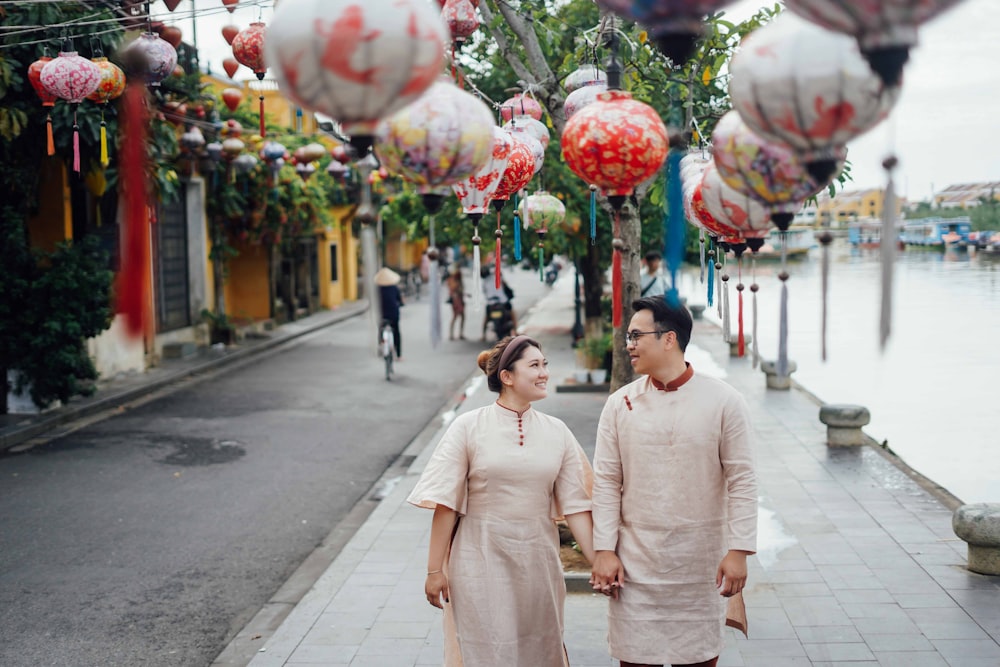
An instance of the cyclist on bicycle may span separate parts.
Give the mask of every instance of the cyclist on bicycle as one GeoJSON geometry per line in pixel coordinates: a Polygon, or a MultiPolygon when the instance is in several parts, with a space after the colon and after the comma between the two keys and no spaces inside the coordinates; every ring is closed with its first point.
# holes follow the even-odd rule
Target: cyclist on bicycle
{"type": "Polygon", "coordinates": [[[395,351],[397,359],[401,359],[401,338],[399,325],[400,309],[404,304],[402,294],[399,288],[401,276],[387,267],[382,267],[375,275],[375,283],[379,290],[382,320],[387,321],[392,328],[395,345],[395,351]]]}

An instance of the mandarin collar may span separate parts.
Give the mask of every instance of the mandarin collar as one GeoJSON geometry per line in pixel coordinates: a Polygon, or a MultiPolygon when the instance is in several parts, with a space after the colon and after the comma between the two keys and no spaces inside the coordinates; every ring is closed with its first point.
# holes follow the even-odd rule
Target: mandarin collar
{"type": "Polygon", "coordinates": [[[497,400],[495,404],[500,414],[510,416],[514,418],[521,418],[531,410],[531,404],[523,411],[519,412],[503,405],[497,400]]]}
{"type": "Polygon", "coordinates": [[[685,362],[686,368],[684,372],[676,378],[665,384],[650,375],[650,381],[656,389],[669,392],[676,391],[693,377],[693,368],[689,362],[685,362]]]}

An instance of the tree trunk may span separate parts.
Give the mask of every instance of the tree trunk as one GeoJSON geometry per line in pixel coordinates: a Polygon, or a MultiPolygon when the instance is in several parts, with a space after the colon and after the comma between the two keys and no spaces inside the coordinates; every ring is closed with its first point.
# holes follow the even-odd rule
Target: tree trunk
{"type": "Polygon", "coordinates": [[[620,237],[623,243],[622,252],[622,290],[623,312],[622,323],[614,332],[612,375],[610,380],[612,392],[634,380],[634,374],[626,348],[624,337],[633,313],[631,304],[640,295],[641,225],[638,204],[633,197],[629,197],[620,212],[620,237]]]}

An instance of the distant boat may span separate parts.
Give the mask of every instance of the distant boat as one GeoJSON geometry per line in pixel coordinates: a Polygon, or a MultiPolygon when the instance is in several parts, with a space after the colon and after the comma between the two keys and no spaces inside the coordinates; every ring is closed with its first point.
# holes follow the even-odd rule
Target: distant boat
{"type": "Polygon", "coordinates": [[[780,260],[782,256],[782,248],[784,244],[786,259],[802,259],[808,256],[809,251],[818,246],[813,228],[805,226],[792,226],[785,232],[775,229],[770,230],[763,246],[757,252],[752,254],[755,259],[762,260],[780,260]]]}
{"type": "Polygon", "coordinates": [[[938,248],[952,247],[957,248],[963,248],[967,245],[971,231],[971,221],[968,215],[949,219],[929,218],[911,221],[904,224],[901,239],[907,246],[938,248]]]}
{"type": "MultiPolygon", "coordinates": [[[[862,220],[848,223],[848,241],[853,247],[865,249],[872,248],[879,248],[881,245],[881,239],[883,224],[881,220],[862,220]]],[[[903,245],[898,235],[902,227],[902,224],[897,224],[897,242],[902,249],[903,245]]]]}

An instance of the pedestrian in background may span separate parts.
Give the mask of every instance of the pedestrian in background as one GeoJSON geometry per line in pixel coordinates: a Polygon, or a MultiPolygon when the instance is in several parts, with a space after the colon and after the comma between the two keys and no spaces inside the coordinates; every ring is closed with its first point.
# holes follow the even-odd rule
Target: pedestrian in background
{"type": "Polygon", "coordinates": [[[396,357],[401,360],[401,336],[399,323],[400,319],[400,310],[404,303],[399,286],[401,278],[398,273],[387,267],[383,267],[374,275],[374,281],[379,290],[382,320],[389,322],[393,332],[396,357]]]}
{"type": "Polygon", "coordinates": [[[445,280],[445,284],[449,297],[449,302],[452,308],[452,318],[449,327],[449,340],[455,340],[455,325],[457,320],[459,327],[459,339],[464,340],[465,306],[465,298],[463,280],[461,270],[458,264],[453,263],[449,268],[449,273],[445,280]]]}
{"type": "Polygon", "coordinates": [[[714,667],[723,646],[728,597],[732,616],[746,625],[741,593],[747,578],[746,558],[756,550],[757,492],[748,409],[744,398],[724,381],[697,374],[683,356],[692,332],[692,318],[686,308],[669,306],[661,296],[635,300],[626,343],[633,369],[642,376],[610,395],[600,417],[594,461],[595,473],[593,507],[595,557],[591,581],[593,588],[609,596],[609,652],[625,667],[656,667],[665,666],[714,667]]]}
{"type": "Polygon", "coordinates": [[[526,336],[507,337],[478,356],[478,366],[486,374],[488,389],[499,394],[495,403],[457,416],[440,441],[407,502],[434,510],[424,591],[430,604],[444,610],[445,667],[566,667],[568,661],[563,643],[563,612],[566,593],[556,521],[563,515],[585,557],[592,559],[590,500],[592,469],[580,445],[563,421],[534,410],[531,403],[546,397],[549,372],[538,342],[526,336]]]}
{"type": "Polygon", "coordinates": [[[644,258],[644,267],[640,277],[640,298],[649,297],[663,296],[666,290],[667,285],[663,277],[660,273],[660,268],[662,257],[657,251],[648,251],[644,258]]]}

